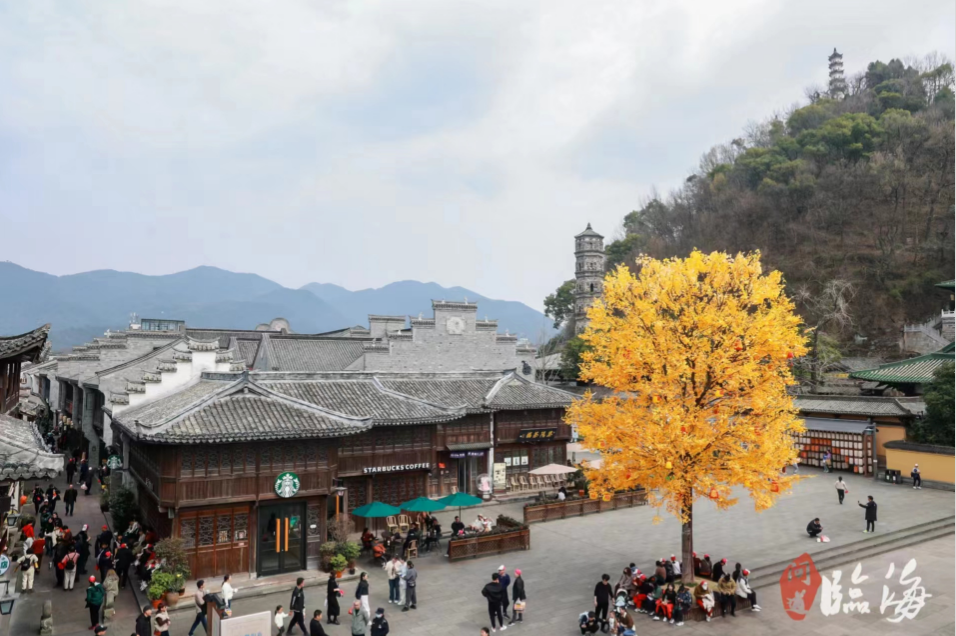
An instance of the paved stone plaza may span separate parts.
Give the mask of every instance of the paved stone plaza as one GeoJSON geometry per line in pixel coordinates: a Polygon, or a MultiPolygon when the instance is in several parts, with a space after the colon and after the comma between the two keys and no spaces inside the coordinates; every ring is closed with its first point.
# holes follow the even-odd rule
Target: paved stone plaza
{"type": "MultiPolygon", "coordinates": [[[[646,570],[655,559],[678,551],[679,527],[675,519],[666,516],[657,526],[652,524],[654,509],[644,507],[533,525],[531,551],[450,564],[436,553],[416,559],[419,572],[419,610],[402,614],[387,603],[387,585],[380,569],[370,570],[372,607],[386,607],[393,634],[424,636],[476,633],[489,622],[480,589],[499,564],[523,569],[529,600],[526,624],[513,628],[519,633],[549,635],[576,634],[576,615],[589,607],[594,584],[605,571],[615,581],[622,567],[632,560],[646,570]]],[[[887,532],[955,514],[953,493],[888,485],[846,475],[851,493],[841,508],[832,486],[835,476],[802,470],[808,477],[774,509],[757,515],[746,498],[730,511],[719,512],[706,501],[698,505],[696,532],[698,551],[753,567],[863,539],[863,512],[855,502],[872,493],[880,505],[877,532],[887,532]],[[804,529],[811,516],[819,516],[832,543],[820,544],[807,539],[804,529]]],[[[799,624],[784,614],[778,588],[759,589],[763,613],[743,612],[737,617],[681,627],[687,632],[754,634],[846,634],[864,627],[878,633],[899,633],[904,629],[910,634],[953,633],[953,539],[945,538],[864,561],[864,574],[871,576],[863,591],[873,609],[864,617],[842,616],[823,618],[816,604],[810,618],[799,624]],[[924,585],[933,596],[915,622],[896,625],[881,619],[879,614],[883,577],[890,562],[895,561],[898,569],[915,556],[924,585]]],[[[233,607],[237,615],[273,609],[288,602],[289,592],[238,600],[233,607]]],[[[308,611],[324,606],[324,588],[306,588],[308,611]]],[[[660,633],[672,629],[640,616],[637,634],[660,633]]],[[[189,614],[175,613],[172,635],[185,636],[192,619],[189,614]]],[[[520,504],[482,507],[482,513],[520,515],[520,504]]],[[[349,636],[348,626],[329,627],[329,634],[349,636]]],[[[345,583],[346,601],[352,598],[355,583],[345,583]]],[[[854,564],[842,566],[844,581],[848,581],[854,564]]],[[[462,514],[468,523],[479,510],[471,509],[462,514]]],[[[454,511],[440,514],[445,528],[454,511]]]]}

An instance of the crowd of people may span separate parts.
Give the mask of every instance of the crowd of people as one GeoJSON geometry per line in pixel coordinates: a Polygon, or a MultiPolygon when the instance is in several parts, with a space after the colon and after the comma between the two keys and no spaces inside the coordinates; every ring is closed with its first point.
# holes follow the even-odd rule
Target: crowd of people
{"type": "Polygon", "coordinates": [[[738,563],[732,572],[726,570],[728,562],[725,558],[713,564],[708,554],[700,558],[693,552],[695,577],[700,582],[690,588],[681,582],[683,564],[672,554],[670,559],[662,558],[656,562],[653,573],[645,574],[633,563],[624,568],[619,580],[612,585],[610,575],[605,574],[595,586],[593,597],[593,609],[580,614],[578,621],[581,635],[612,632],[620,636],[635,636],[634,621],[627,609],[632,609],[655,620],[681,627],[692,608],[699,607],[709,622],[719,607],[721,616],[735,616],[738,598],[749,599],[752,611],[758,612],[762,609],[757,603],[756,594],[749,584],[749,572],[738,563]]]}

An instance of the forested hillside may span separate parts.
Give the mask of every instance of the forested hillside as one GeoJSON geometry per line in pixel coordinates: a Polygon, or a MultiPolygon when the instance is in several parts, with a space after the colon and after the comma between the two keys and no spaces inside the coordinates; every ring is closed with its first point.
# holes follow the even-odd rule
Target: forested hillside
{"type": "MultiPolygon", "coordinates": [[[[742,137],[710,150],[678,191],[651,200],[624,217],[624,234],[608,246],[608,268],[632,261],[640,251],[658,257],[687,255],[692,248],[733,252],[761,249],[766,265],[783,271],[791,294],[802,298],[801,307],[809,324],[819,324],[824,309],[817,301],[830,281],[838,281],[847,300],[850,322],[837,320],[825,329],[846,346],[854,334],[869,338],[866,346],[889,350],[896,341],[903,322],[921,322],[943,306],[944,296],[932,284],[954,278],[954,101],[952,64],[934,54],[919,62],[872,62],[865,73],[846,79],[845,94],[829,95],[807,90],[810,103],[746,128],[742,137]]],[[[549,299],[553,309],[560,294],[549,299]]]]}

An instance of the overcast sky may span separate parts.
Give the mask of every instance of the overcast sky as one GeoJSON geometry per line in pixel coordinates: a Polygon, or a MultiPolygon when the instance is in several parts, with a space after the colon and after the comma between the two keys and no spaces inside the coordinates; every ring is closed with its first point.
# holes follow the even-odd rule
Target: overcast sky
{"type": "Polygon", "coordinates": [[[955,52],[953,1],[774,1],[466,2],[402,0],[351,3],[310,1],[4,2],[0,20],[0,259],[57,275],[106,268],[161,275],[204,264],[259,274],[291,287],[318,280],[360,290],[407,278],[467,287],[488,296],[522,301],[539,308],[544,295],[573,274],[572,237],[589,222],[610,238],[620,231],[621,218],[655,187],[664,192],[682,182],[708,148],[739,135],[742,127],[802,100],[804,86],[826,82],[828,54],[838,46],[850,75],[875,59],[955,52]]]}

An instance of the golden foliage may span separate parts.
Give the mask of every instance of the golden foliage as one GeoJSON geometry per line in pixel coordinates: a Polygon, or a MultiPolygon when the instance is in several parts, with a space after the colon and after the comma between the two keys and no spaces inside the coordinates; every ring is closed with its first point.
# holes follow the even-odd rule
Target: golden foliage
{"type": "Polygon", "coordinates": [[[602,453],[602,467],[586,471],[597,494],[642,486],[650,491],[648,500],[687,521],[689,507],[697,497],[712,498],[723,509],[737,503],[730,495],[730,486],[747,487],[758,511],[772,506],[778,495],[788,490],[795,477],[780,475],[780,468],[795,461],[796,454],[791,433],[803,430],[786,388],[794,382],[790,367],[793,359],[805,355],[806,347],[792,303],[785,295],[780,272],[762,273],[759,253],[733,256],[695,251],[687,259],[638,259],[639,277],[622,265],[605,278],[603,301],[594,302],[588,313],[589,325],[582,337],[591,347],[583,356],[581,378],[612,389],[618,396],[595,402],[590,394],[570,408],[566,419],[577,426],[590,447],[602,453]]]}

